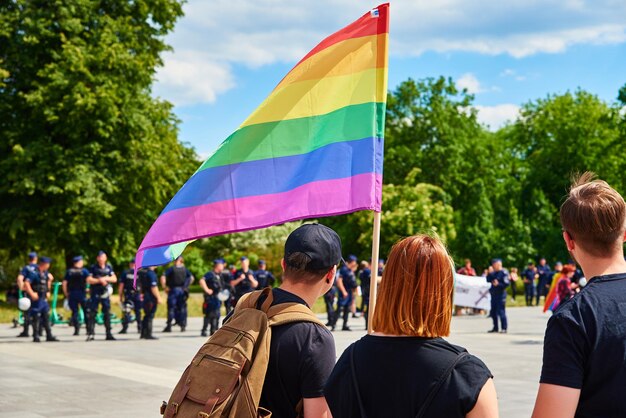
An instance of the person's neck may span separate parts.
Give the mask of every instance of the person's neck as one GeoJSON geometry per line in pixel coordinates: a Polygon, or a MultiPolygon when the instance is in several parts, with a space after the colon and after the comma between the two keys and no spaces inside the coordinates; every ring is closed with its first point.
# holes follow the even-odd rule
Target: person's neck
{"type": "Polygon", "coordinates": [[[301,283],[295,283],[287,281],[283,281],[283,283],[278,287],[283,290],[291,293],[303,299],[311,309],[313,307],[316,301],[319,296],[318,290],[308,285],[301,283]]]}
{"type": "Polygon", "coordinates": [[[620,273],[626,273],[626,260],[621,252],[610,258],[606,259],[602,258],[588,257],[580,257],[579,263],[586,278],[590,279],[594,277],[620,273]]]}
{"type": "Polygon", "coordinates": [[[101,269],[102,268],[106,267],[106,263],[98,263],[98,265],[101,269]]]}

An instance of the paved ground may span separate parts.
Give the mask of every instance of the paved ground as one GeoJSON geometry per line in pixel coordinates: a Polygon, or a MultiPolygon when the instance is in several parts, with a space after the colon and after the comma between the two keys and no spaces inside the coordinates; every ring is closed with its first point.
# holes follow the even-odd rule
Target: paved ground
{"type": "MultiPolygon", "coordinates": [[[[0,324],[0,417],[148,417],[158,417],[158,409],[162,400],[167,399],[180,374],[204,340],[199,335],[201,318],[191,318],[187,333],[157,334],[159,341],[138,340],[137,334],[121,335],[118,342],[105,342],[101,333],[97,341],[86,343],[83,336],[73,337],[70,329],[64,326],[56,326],[53,330],[63,342],[34,344],[30,340],[13,338],[18,333],[7,324],[0,324]]],[[[510,333],[506,335],[486,334],[492,321],[480,316],[456,317],[453,322],[453,332],[449,340],[465,347],[488,365],[494,375],[500,403],[500,416],[507,418],[530,417],[537,388],[541,362],[543,334],[548,317],[537,308],[509,308],[510,333]]],[[[335,332],[338,353],[342,352],[350,343],[364,334],[363,319],[353,319],[353,332],[335,332]]],[[[164,322],[156,320],[155,329],[161,330],[164,322]]]]}

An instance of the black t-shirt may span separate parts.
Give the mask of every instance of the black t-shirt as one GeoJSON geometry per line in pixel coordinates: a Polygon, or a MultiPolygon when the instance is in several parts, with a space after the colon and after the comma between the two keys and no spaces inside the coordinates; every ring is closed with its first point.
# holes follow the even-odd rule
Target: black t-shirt
{"type": "MultiPolygon", "coordinates": [[[[411,418],[416,416],[429,391],[464,349],[439,338],[403,337],[388,337],[368,335],[354,343],[354,360],[357,380],[363,405],[368,417],[386,417],[411,418]]],[[[424,417],[448,418],[463,417],[474,408],[480,392],[486,381],[493,376],[484,363],[474,356],[467,355],[458,362],[439,389],[424,417]]],[[[349,350],[347,349],[340,358],[329,379],[325,391],[326,399],[334,417],[351,418],[361,417],[358,401],[354,389],[351,372],[349,350]]]]}
{"type": "Polygon", "coordinates": [[[563,303],[555,314],[549,319],[545,337],[541,383],[553,384],[582,390],[575,417],[626,417],[626,403],[622,400],[626,392],[626,273],[595,277],[573,298],[563,303]]]}
{"type": "MultiPolygon", "coordinates": [[[[269,362],[260,403],[264,407],[272,411],[272,418],[296,417],[296,406],[302,398],[316,398],[324,396],[324,385],[333,368],[336,358],[335,346],[333,336],[325,327],[309,322],[296,322],[272,328],[269,362]]],[[[273,305],[284,303],[300,303],[306,305],[306,302],[299,297],[282,289],[276,288],[273,292],[273,305]]]]}

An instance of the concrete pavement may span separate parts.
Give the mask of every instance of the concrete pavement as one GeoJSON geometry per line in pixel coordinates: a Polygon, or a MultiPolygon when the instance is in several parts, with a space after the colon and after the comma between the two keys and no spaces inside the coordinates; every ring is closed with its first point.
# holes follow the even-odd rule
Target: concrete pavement
{"type": "MultiPolygon", "coordinates": [[[[117,342],[104,342],[103,328],[98,326],[96,341],[87,343],[84,336],[74,337],[69,327],[56,325],[52,330],[62,342],[33,344],[30,339],[15,338],[19,330],[11,328],[10,324],[0,324],[0,418],[83,417],[159,417],[158,410],[162,400],[166,400],[182,372],[204,340],[200,335],[201,318],[190,318],[187,332],[159,333],[165,324],[163,320],[155,320],[157,341],[139,340],[136,331],[119,337],[117,342]]],[[[494,375],[500,406],[500,416],[508,418],[530,417],[537,389],[541,363],[543,336],[548,316],[541,313],[540,308],[516,308],[508,310],[510,326],[509,334],[486,334],[491,327],[491,320],[481,316],[454,317],[450,342],[463,346],[486,363],[494,375]]],[[[363,318],[351,319],[352,332],[336,332],[335,337],[338,354],[365,333],[363,318]]]]}

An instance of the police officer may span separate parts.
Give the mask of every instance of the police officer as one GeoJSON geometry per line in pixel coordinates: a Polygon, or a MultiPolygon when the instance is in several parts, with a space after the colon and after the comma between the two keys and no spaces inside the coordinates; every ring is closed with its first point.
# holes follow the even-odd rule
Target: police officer
{"type": "Polygon", "coordinates": [[[537,269],[533,262],[529,262],[526,269],[522,273],[522,279],[524,284],[525,292],[525,296],[526,306],[532,306],[533,302],[535,286],[535,281],[539,276],[537,272],[537,269]]]}
{"type": "Polygon", "coordinates": [[[50,294],[50,285],[54,279],[49,270],[51,259],[47,257],[42,257],[38,260],[37,269],[33,271],[29,271],[28,275],[24,277],[24,288],[32,302],[29,313],[31,318],[30,319],[33,329],[33,342],[40,342],[40,329],[43,328],[46,333],[46,341],[53,342],[59,340],[52,335],[49,320],[49,312],[50,308],[47,299],[50,294]]]}
{"type": "Polygon", "coordinates": [[[232,275],[231,271],[227,268],[225,263],[224,269],[220,275],[220,278],[222,290],[228,290],[229,295],[227,299],[223,301],[226,313],[229,314],[234,308],[234,299],[235,301],[234,293],[234,289],[231,284],[232,280],[232,275]]]}
{"type": "Polygon", "coordinates": [[[357,284],[355,273],[358,266],[358,260],[356,256],[350,255],[344,265],[339,270],[336,282],[339,292],[338,309],[334,319],[334,322],[331,328],[334,331],[340,313],[343,317],[343,322],[342,331],[351,331],[348,325],[348,321],[352,304],[354,299],[354,291],[356,290],[357,284]]]}
{"type": "Polygon", "coordinates": [[[207,336],[207,329],[210,323],[210,335],[213,335],[217,330],[219,325],[221,302],[218,298],[218,294],[222,289],[221,275],[224,269],[224,265],[225,261],[222,259],[215,259],[213,262],[214,266],[212,271],[207,272],[199,281],[200,286],[204,293],[204,299],[203,308],[204,318],[201,336],[207,336]]]}
{"type": "Polygon", "coordinates": [[[273,287],[275,283],[275,278],[271,272],[266,269],[266,263],[263,259],[258,261],[259,269],[255,273],[255,278],[258,282],[257,289],[262,289],[266,287],[273,287]]]}
{"type": "Polygon", "coordinates": [[[162,332],[171,332],[172,323],[175,319],[175,325],[180,326],[182,332],[186,330],[187,313],[187,306],[188,288],[193,283],[194,278],[190,271],[184,265],[184,260],[182,256],[176,258],[174,266],[167,269],[165,273],[161,277],[161,285],[167,294],[168,317],[166,326],[162,332]]]}
{"type": "Polygon", "coordinates": [[[244,256],[240,258],[241,268],[237,270],[231,283],[235,290],[235,299],[234,304],[236,305],[239,299],[244,295],[252,291],[257,288],[258,284],[253,271],[249,269],[249,258],[244,256]]]}
{"type": "Polygon", "coordinates": [[[537,272],[539,276],[537,284],[536,300],[536,304],[539,306],[540,296],[547,296],[547,293],[550,287],[551,282],[552,272],[550,267],[547,263],[545,258],[541,258],[537,267],[537,272]]]}
{"type": "Polygon", "coordinates": [[[336,322],[336,316],[338,315],[338,311],[335,307],[335,301],[337,296],[338,290],[336,285],[336,281],[337,275],[336,275],[334,280],[333,285],[324,295],[324,300],[326,308],[327,314],[327,321],[326,326],[332,327],[334,330],[334,325],[336,322]]]}
{"type": "Polygon", "coordinates": [[[141,334],[141,328],[142,324],[141,317],[141,292],[139,288],[135,288],[135,279],[134,274],[135,264],[135,260],[133,257],[129,263],[129,268],[123,271],[120,277],[120,282],[118,288],[118,292],[120,296],[123,310],[122,329],[119,333],[122,334],[126,334],[129,324],[131,321],[131,313],[135,312],[135,319],[137,326],[138,333],[141,334]]]}
{"type": "Polygon", "coordinates": [[[365,319],[365,324],[367,330],[368,324],[369,298],[370,294],[371,274],[370,264],[366,261],[361,261],[361,270],[359,274],[360,285],[362,294],[362,299],[361,310],[363,315],[365,319]]]}
{"type": "MultiPolygon", "coordinates": [[[[38,257],[36,252],[30,252],[28,255],[28,264],[21,269],[17,277],[16,282],[18,290],[22,292],[22,297],[29,297],[24,291],[24,281],[28,274],[37,270],[38,257]]],[[[27,311],[22,313],[23,321],[23,331],[16,337],[29,337],[30,317],[29,311],[27,311]]]]}
{"type": "Polygon", "coordinates": [[[79,255],[72,258],[73,267],[67,269],[62,284],[62,286],[65,297],[68,301],[72,314],[70,321],[70,325],[74,327],[75,330],[73,335],[79,335],[80,326],[79,309],[81,307],[85,316],[87,312],[87,300],[86,291],[87,279],[92,276],[91,272],[84,267],[83,257],[79,255]]]}
{"type": "Polygon", "coordinates": [[[96,317],[100,304],[106,333],[106,340],[115,340],[111,332],[110,301],[109,285],[117,282],[117,277],[111,265],[107,263],[108,257],[106,253],[102,250],[97,253],[96,263],[90,269],[92,277],[87,278],[87,282],[90,286],[90,297],[88,301],[87,318],[87,341],[92,341],[95,337],[95,331],[96,317]]]}
{"type": "Polygon", "coordinates": [[[153,340],[158,339],[152,335],[153,325],[153,320],[157,309],[157,305],[161,303],[161,298],[158,286],[158,278],[154,270],[156,267],[142,268],[138,272],[138,279],[139,285],[138,287],[143,295],[143,301],[142,305],[144,313],[141,328],[140,339],[144,339],[153,340]]]}
{"type": "Polygon", "coordinates": [[[510,283],[509,274],[507,270],[502,267],[502,259],[494,259],[492,262],[493,272],[489,273],[486,278],[487,282],[491,283],[491,287],[489,291],[491,296],[491,310],[490,314],[493,321],[493,328],[488,333],[495,333],[499,332],[503,333],[507,333],[508,326],[505,308],[507,294],[506,289],[510,283]],[[501,330],[499,331],[498,317],[500,319],[501,325],[501,330]]]}

